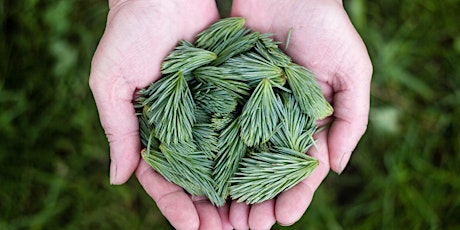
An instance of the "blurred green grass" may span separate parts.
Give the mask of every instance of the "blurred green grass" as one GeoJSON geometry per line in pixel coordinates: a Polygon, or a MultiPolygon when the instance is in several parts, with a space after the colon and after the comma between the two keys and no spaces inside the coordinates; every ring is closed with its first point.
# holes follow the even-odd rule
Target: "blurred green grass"
{"type": "MultiPolygon", "coordinates": [[[[106,0],[89,0],[49,1],[27,0],[22,1],[0,0],[0,22],[2,27],[0,39],[0,188],[0,229],[172,229],[134,178],[122,186],[110,186],[108,182],[108,147],[87,82],[92,54],[103,31],[108,10],[106,0]]],[[[318,190],[310,207],[302,219],[290,228],[277,226],[273,229],[460,229],[460,201],[460,134],[460,30],[458,25],[460,8],[460,0],[433,1],[429,0],[381,1],[345,0],[345,7],[368,47],[374,66],[369,127],[353,156],[347,170],[340,176],[331,173],[318,190]]],[[[229,8],[229,1],[219,0],[219,7],[229,8]]]]}

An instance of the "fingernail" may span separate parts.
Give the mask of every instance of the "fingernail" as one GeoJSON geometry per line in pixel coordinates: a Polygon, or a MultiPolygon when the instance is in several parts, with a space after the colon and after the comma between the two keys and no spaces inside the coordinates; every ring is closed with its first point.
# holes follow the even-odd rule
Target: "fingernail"
{"type": "Polygon", "coordinates": [[[114,185],[115,179],[116,181],[117,168],[116,164],[113,160],[110,164],[110,184],[113,185],[114,185]]]}
{"type": "Polygon", "coordinates": [[[343,172],[349,161],[351,154],[351,152],[345,152],[342,156],[341,161],[340,159],[339,170],[338,174],[340,175],[343,172]]]}

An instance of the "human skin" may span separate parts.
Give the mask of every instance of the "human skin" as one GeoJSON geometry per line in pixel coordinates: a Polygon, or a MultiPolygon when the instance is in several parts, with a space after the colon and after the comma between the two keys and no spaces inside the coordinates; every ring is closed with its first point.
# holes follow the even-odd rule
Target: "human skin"
{"type": "Polygon", "coordinates": [[[176,229],[231,229],[226,213],[228,206],[217,208],[213,206],[208,200],[190,196],[178,186],[168,182],[144,162],[140,160],[140,141],[138,131],[138,122],[133,105],[133,101],[136,90],[146,87],[161,76],[160,65],[167,53],[182,39],[192,40],[198,32],[204,29],[219,18],[214,0],[170,0],[166,1],[152,0],[127,0],[125,1],[109,1],[110,9],[105,30],[93,58],[92,63],[89,83],[97,105],[101,122],[109,142],[111,163],[110,164],[110,184],[124,184],[134,172],[146,191],[155,201],[161,212],[176,229]]]}
{"type": "Polygon", "coordinates": [[[168,182],[140,159],[140,143],[138,131],[138,123],[132,103],[136,90],[143,88],[160,77],[160,64],[169,51],[182,39],[193,40],[195,35],[219,18],[214,0],[121,0],[109,2],[110,9],[105,31],[93,58],[90,76],[90,84],[98,109],[101,122],[109,141],[111,162],[110,167],[110,184],[123,184],[134,173],[146,191],[155,201],[161,212],[176,229],[263,229],[268,229],[276,222],[285,225],[291,225],[301,217],[310,203],[314,192],[331,169],[338,173],[342,172],[359,140],[366,129],[369,106],[369,92],[372,67],[365,46],[349,20],[340,1],[330,0],[233,0],[232,16],[241,16],[247,19],[247,26],[257,31],[274,33],[277,41],[286,41],[288,31],[292,28],[292,34],[289,47],[286,51],[296,63],[306,66],[316,75],[326,97],[334,105],[334,115],[318,123],[331,125],[316,135],[317,147],[312,149],[309,154],[319,159],[320,163],[316,170],[305,180],[276,198],[256,205],[232,202],[216,209],[207,199],[200,197],[191,197],[178,186],[168,182]]]}
{"type": "Polygon", "coordinates": [[[275,34],[275,40],[285,42],[291,30],[289,46],[285,51],[295,62],[308,68],[314,73],[320,85],[327,100],[331,102],[334,108],[333,116],[317,123],[321,125],[327,124],[326,128],[315,136],[317,148],[311,148],[308,154],[318,159],[321,163],[310,176],[291,189],[281,194],[275,199],[251,206],[243,203],[231,202],[229,219],[236,229],[268,229],[276,222],[282,225],[292,225],[303,215],[310,203],[315,191],[331,169],[337,173],[341,174],[349,160],[352,152],[367,128],[370,93],[370,82],[372,74],[372,65],[366,48],[362,40],[351,23],[341,1],[333,0],[289,0],[285,1],[269,0],[234,0],[231,15],[245,18],[247,26],[256,31],[275,34]]]}

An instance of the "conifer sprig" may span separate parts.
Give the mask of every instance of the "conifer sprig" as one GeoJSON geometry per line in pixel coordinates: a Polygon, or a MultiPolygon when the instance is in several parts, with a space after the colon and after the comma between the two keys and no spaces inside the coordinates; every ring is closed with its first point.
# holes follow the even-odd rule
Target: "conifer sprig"
{"type": "Polygon", "coordinates": [[[217,157],[215,163],[213,175],[215,182],[217,192],[221,197],[226,198],[229,192],[228,189],[230,184],[229,180],[233,177],[238,168],[238,165],[242,158],[246,154],[247,147],[241,139],[239,133],[240,129],[240,125],[239,118],[236,118],[233,122],[222,131],[220,136],[218,140],[218,149],[217,157]]]}
{"type": "Polygon", "coordinates": [[[253,89],[257,86],[263,78],[267,78],[272,81],[280,85],[284,85],[286,81],[283,70],[279,67],[272,63],[268,60],[256,53],[251,52],[251,53],[242,54],[237,57],[229,59],[222,67],[231,71],[236,75],[244,79],[253,89]]]}
{"type": "Polygon", "coordinates": [[[284,68],[287,78],[288,83],[291,88],[296,99],[299,103],[302,112],[306,114],[315,120],[318,119],[322,119],[332,114],[333,110],[332,106],[328,103],[322,94],[321,88],[316,81],[313,74],[308,70],[304,67],[294,64],[290,64],[284,68]]]}
{"type": "Polygon", "coordinates": [[[157,150],[152,150],[148,151],[144,148],[141,153],[143,158],[155,171],[160,172],[163,177],[170,182],[178,185],[185,189],[188,193],[197,195],[202,193],[202,188],[198,185],[193,183],[178,172],[174,169],[161,152],[157,150]]]}
{"type": "Polygon", "coordinates": [[[310,118],[305,114],[301,110],[295,98],[291,94],[283,93],[282,98],[284,106],[283,107],[280,124],[277,130],[271,138],[270,140],[274,146],[285,147],[305,154],[314,142],[313,135],[316,131],[316,127],[314,124],[314,120],[310,118]]]}
{"type": "Polygon", "coordinates": [[[243,141],[250,147],[256,146],[269,140],[273,133],[278,123],[282,108],[282,105],[278,96],[274,92],[271,81],[265,77],[255,89],[242,110],[241,117],[241,136],[243,141]]]}
{"type": "Polygon", "coordinates": [[[187,74],[195,69],[207,64],[213,61],[217,58],[216,54],[210,51],[190,46],[190,43],[182,41],[180,45],[166,57],[164,61],[161,66],[161,70],[162,74],[172,74],[180,72],[187,74]],[[185,63],[184,60],[188,60],[185,63]]]}
{"type": "Polygon", "coordinates": [[[231,40],[229,43],[222,51],[218,53],[218,58],[211,63],[214,65],[219,65],[223,63],[233,56],[240,54],[249,50],[254,47],[260,36],[260,34],[256,32],[249,34],[243,36],[239,39],[233,42],[231,40]]]}
{"type": "Polygon", "coordinates": [[[205,155],[211,160],[214,160],[216,156],[216,152],[218,151],[218,133],[213,130],[212,124],[206,123],[196,123],[193,128],[193,138],[196,142],[198,149],[202,150],[205,155]]]}
{"type": "Polygon", "coordinates": [[[249,29],[244,28],[245,24],[245,18],[234,17],[223,20],[219,20],[197,35],[196,43],[195,43],[197,47],[212,51],[218,53],[222,50],[227,46],[231,44],[231,42],[235,40],[249,32],[249,29]],[[218,49],[217,47],[222,47],[218,49]]]}
{"type": "Polygon", "coordinates": [[[291,62],[291,58],[285,54],[280,50],[278,46],[279,42],[275,42],[272,38],[272,34],[263,34],[258,41],[255,46],[255,50],[262,56],[267,60],[268,60],[272,63],[278,66],[283,67],[290,64],[291,62]]]}
{"type": "Polygon", "coordinates": [[[200,89],[195,91],[194,96],[196,103],[205,111],[210,114],[215,113],[229,113],[235,110],[238,103],[237,99],[234,94],[230,94],[222,88],[209,85],[206,87],[200,87],[200,89]]]}
{"type": "Polygon", "coordinates": [[[245,202],[249,204],[259,203],[266,200],[273,198],[281,192],[286,190],[292,187],[308,176],[316,167],[319,163],[317,160],[307,155],[285,147],[276,147],[269,150],[271,152],[251,153],[242,159],[239,170],[231,180],[230,193],[231,197],[239,202],[245,202]]]}
{"type": "Polygon", "coordinates": [[[162,142],[168,144],[176,144],[183,141],[189,141],[192,137],[192,128],[195,121],[195,116],[194,112],[195,108],[195,104],[190,89],[181,71],[175,74],[165,76],[154,86],[155,90],[144,103],[152,102],[145,114],[149,117],[149,123],[154,125],[156,132],[156,137],[162,142]]]}
{"type": "Polygon", "coordinates": [[[203,86],[212,85],[216,87],[221,88],[227,91],[227,93],[232,94],[236,97],[241,98],[244,96],[249,95],[249,87],[245,80],[247,80],[241,76],[235,74],[228,69],[214,66],[205,66],[207,67],[202,67],[194,71],[193,74],[194,76],[200,84],[199,88],[203,88],[203,86]]]}
{"type": "Polygon", "coordinates": [[[184,40],[166,57],[161,67],[163,78],[144,89],[139,90],[136,106],[142,144],[147,147],[142,151],[142,157],[151,167],[162,175],[169,181],[183,187],[190,195],[207,196],[214,205],[223,205],[228,197],[251,204],[265,201],[292,187],[311,173],[319,162],[305,153],[316,143],[312,136],[316,131],[315,121],[331,114],[333,109],[324,98],[314,76],[305,68],[297,65],[278,47],[280,43],[273,40],[271,34],[260,34],[245,27],[244,18],[226,18],[218,21],[199,34],[194,44],[184,40]]]}

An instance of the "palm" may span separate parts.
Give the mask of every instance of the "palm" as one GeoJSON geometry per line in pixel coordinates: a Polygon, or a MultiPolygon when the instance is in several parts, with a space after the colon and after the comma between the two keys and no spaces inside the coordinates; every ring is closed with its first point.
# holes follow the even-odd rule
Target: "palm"
{"type": "Polygon", "coordinates": [[[225,208],[217,209],[205,200],[192,200],[181,188],[168,182],[161,176],[155,172],[140,159],[140,150],[137,120],[132,102],[136,90],[146,86],[160,77],[160,64],[169,51],[182,39],[191,39],[199,32],[218,18],[218,13],[214,1],[143,1],[131,0],[111,7],[106,28],[93,59],[90,80],[90,85],[94,95],[102,124],[109,140],[111,160],[110,175],[111,183],[116,184],[124,183],[136,169],[136,176],[147,192],[155,201],[162,212],[172,225],[179,229],[211,228],[216,229],[226,225],[224,214],[222,219],[220,215],[225,208]]]}
{"type": "Polygon", "coordinates": [[[301,216],[309,204],[314,192],[331,168],[338,173],[342,172],[353,150],[366,128],[369,105],[369,86],[372,67],[365,46],[351,24],[346,13],[341,5],[335,0],[307,0],[301,1],[251,0],[249,1],[234,1],[232,15],[246,18],[248,26],[257,31],[275,34],[275,39],[282,42],[286,41],[289,31],[292,29],[289,45],[286,51],[293,59],[297,63],[305,66],[314,72],[326,98],[332,102],[335,111],[332,118],[325,119],[332,122],[331,127],[316,135],[318,150],[314,149],[308,153],[320,160],[320,165],[311,176],[297,186],[282,194],[276,199],[250,207],[240,204],[233,203],[230,212],[230,219],[234,225],[244,227],[248,224],[256,228],[261,227],[267,227],[277,221],[283,224],[292,224],[301,216]],[[242,218],[242,211],[247,213],[246,219],[242,218]]]}
{"type": "Polygon", "coordinates": [[[104,66],[110,69],[103,69],[108,72],[107,77],[115,75],[121,77],[133,87],[144,87],[160,76],[160,65],[163,59],[167,54],[177,43],[181,39],[192,39],[195,34],[214,21],[218,16],[215,7],[211,4],[196,4],[195,7],[184,6],[178,7],[170,1],[163,2],[147,1],[131,1],[116,7],[112,8],[109,14],[106,30],[97,50],[93,63],[93,69],[104,66]],[[205,5],[206,7],[198,6],[196,5],[205,5]]]}

